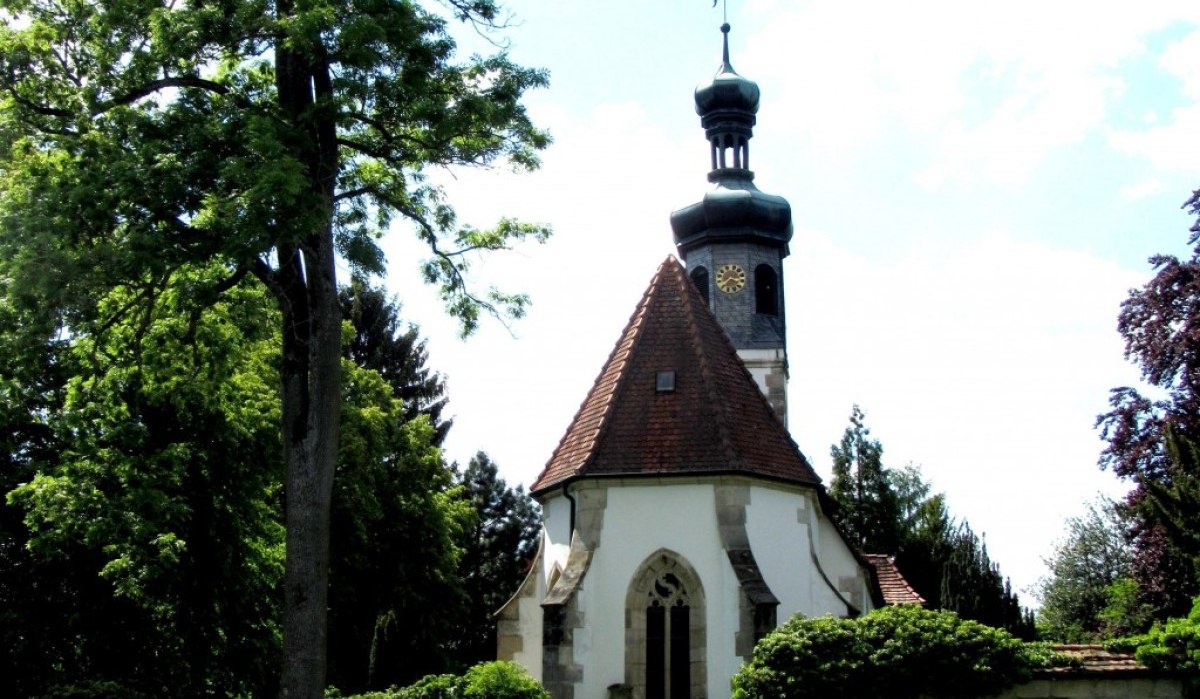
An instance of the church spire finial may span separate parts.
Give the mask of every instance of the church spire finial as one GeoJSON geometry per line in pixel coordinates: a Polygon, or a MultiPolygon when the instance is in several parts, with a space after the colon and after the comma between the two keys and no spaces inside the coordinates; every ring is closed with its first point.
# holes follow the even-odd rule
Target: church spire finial
{"type": "Polygon", "coordinates": [[[730,72],[734,72],[730,64],[729,47],[729,38],[730,26],[728,22],[725,22],[721,25],[720,29],[723,34],[723,68],[730,72]]]}
{"type": "MultiPolygon", "coordinates": [[[[728,0],[723,0],[722,4],[723,16],[723,20],[727,25],[728,13],[728,0]]],[[[713,7],[715,8],[719,0],[713,0],[713,7]]]]}
{"type": "Polygon", "coordinates": [[[720,28],[723,35],[722,62],[711,82],[699,86],[695,93],[696,109],[711,145],[712,168],[714,172],[730,169],[742,171],[749,171],[749,151],[748,142],[751,137],[759,104],[760,90],[754,82],[740,75],[732,68],[729,55],[729,23],[723,23],[720,28]]]}

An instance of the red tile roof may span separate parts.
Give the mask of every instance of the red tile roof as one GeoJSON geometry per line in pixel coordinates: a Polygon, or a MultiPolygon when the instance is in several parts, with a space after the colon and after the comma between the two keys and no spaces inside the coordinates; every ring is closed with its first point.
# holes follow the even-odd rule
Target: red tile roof
{"type": "Polygon", "coordinates": [[[530,491],[536,494],[571,480],[587,477],[632,477],[739,473],[787,482],[815,485],[821,482],[755,383],[716,320],[678,262],[670,256],[660,266],[610,356],[557,448],[530,491]],[[675,391],[657,392],[656,375],[662,371],[675,371],[675,391]]]}
{"type": "Polygon", "coordinates": [[[1082,644],[1054,644],[1051,649],[1068,657],[1074,661],[1072,665],[1065,665],[1042,669],[1037,674],[1047,676],[1086,676],[1105,675],[1109,676],[1160,675],[1164,673],[1155,673],[1145,666],[1137,662],[1131,653],[1109,650],[1100,645],[1082,644]]]}
{"type": "Polygon", "coordinates": [[[882,554],[863,554],[866,561],[874,568],[875,576],[880,588],[884,603],[888,605],[924,604],[926,600],[910,585],[897,568],[894,561],[894,557],[882,554]]]}

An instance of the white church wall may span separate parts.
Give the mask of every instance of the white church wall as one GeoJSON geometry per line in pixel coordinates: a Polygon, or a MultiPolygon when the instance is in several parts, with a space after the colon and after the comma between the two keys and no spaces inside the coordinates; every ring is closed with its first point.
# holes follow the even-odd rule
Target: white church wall
{"type": "Polygon", "coordinates": [[[809,618],[826,615],[843,616],[846,612],[846,605],[830,586],[840,588],[839,593],[864,612],[870,608],[869,591],[859,563],[827,518],[817,511],[818,505],[813,493],[807,490],[772,484],[757,485],[751,489],[751,502],[747,510],[747,532],[763,577],[780,602],[777,612],[778,623],[782,624],[797,613],[809,618]],[[813,552],[820,566],[813,564],[813,552]]]}
{"type": "Polygon", "coordinates": [[[542,615],[541,600],[545,597],[546,587],[546,579],[537,570],[533,579],[534,591],[533,595],[522,595],[515,601],[519,606],[518,624],[520,636],[523,640],[520,649],[513,653],[508,659],[526,669],[532,677],[540,681],[542,677],[542,645],[539,641],[542,633],[542,615]]]}
{"type": "Polygon", "coordinates": [[[543,582],[548,584],[556,568],[560,571],[565,567],[570,548],[570,503],[564,496],[549,496],[541,502],[543,513],[543,558],[542,562],[543,582]]]}
{"type": "Polygon", "coordinates": [[[809,553],[808,519],[809,499],[806,494],[792,490],[756,486],[751,488],[751,499],[748,507],[746,527],[752,549],[764,579],[780,602],[777,612],[777,620],[781,624],[798,612],[808,616],[820,616],[833,610],[814,606],[813,591],[815,574],[809,553]]]}
{"type": "Polygon", "coordinates": [[[729,697],[729,680],[740,664],[734,653],[734,634],[738,625],[737,581],[718,540],[714,493],[712,484],[682,484],[672,481],[668,501],[662,485],[624,485],[609,487],[601,537],[578,597],[584,616],[584,628],[575,631],[575,662],[586,668],[582,683],[577,683],[575,697],[605,697],[608,685],[625,683],[625,606],[627,590],[637,570],[647,558],[662,548],[675,552],[695,570],[704,588],[708,655],[706,659],[709,699],[729,697]],[[613,642],[598,643],[595,639],[617,639],[613,642]]]}
{"type": "MultiPolygon", "coordinates": [[[[582,669],[582,678],[574,684],[574,697],[606,697],[609,685],[625,683],[626,598],[631,582],[645,561],[662,548],[675,553],[694,570],[704,587],[707,699],[729,699],[731,677],[741,668],[735,640],[741,624],[739,582],[720,541],[717,489],[730,485],[726,479],[699,478],[691,482],[677,477],[662,481],[593,481],[573,484],[571,491],[578,504],[588,503],[586,516],[578,506],[576,525],[594,533],[584,536],[596,544],[574,599],[581,625],[572,627],[570,664],[582,669]]],[[[798,612],[807,616],[844,615],[847,607],[814,566],[809,546],[815,546],[822,568],[833,587],[842,586],[841,595],[864,610],[869,608],[869,595],[859,563],[832,526],[817,510],[817,499],[809,489],[734,479],[745,484],[750,496],[746,508],[746,534],[764,578],[780,602],[778,617],[780,624],[798,612]]],[[[556,493],[543,501],[545,527],[538,595],[521,601],[521,628],[526,647],[515,660],[540,679],[542,671],[541,640],[542,609],[537,607],[566,563],[570,549],[567,537],[571,515],[570,501],[556,493]]]]}
{"type": "Polygon", "coordinates": [[[814,586],[814,596],[823,600],[822,604],[833,611],[835,617],[845,614],[845,599],[863,613],[873,608],[867,576],[859,561],[829,519],[815,508],[810,508],[810,526],[814,532],[817,556],[824,574],[820,585],[814,586]]]}

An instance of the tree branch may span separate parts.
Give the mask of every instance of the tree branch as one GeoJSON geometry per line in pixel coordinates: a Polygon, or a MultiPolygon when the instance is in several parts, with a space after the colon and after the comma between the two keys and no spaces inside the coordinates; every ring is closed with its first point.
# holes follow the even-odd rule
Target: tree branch
{"type": "Polygon", "coordinates": [[[10,87],[8,91],[14,101],[18,104],[40,115],[64,118],[69,118],[75,115],[71,111],[65,110],[36,104],[20,96],[15,90],[10,87]]]}
{"type": "Polygon", "coordinates": [[[271,265],[260,257],[256,255],[253,259],[248,271],[252,271],[257,279],[259,279],[278,300],[283,301],[287,298],[282,286],[279,280],[277,271],[270,266],[271,265]]]}
{"type": "Polygon", "coordinates": [[[349,199],[352,199],[362,195],[375,192],[373,188],[365,186],[349,190],[336,194],[333,198],[334,203],[349,199]]]}
{"type": "Polygon", "coordinates": [[[92,111],[92,116],[105,112],[115,107],[127,105],[150,95],[160,90],[173,87],[179,88],[188,87],[199,88],[222,95],[229,95],[229,89],[220,83],[214,81],[192,76],[181,76],[179,77],[169,77],[149,82],[123,95],[117,96],[100,104],[92,111]]]}

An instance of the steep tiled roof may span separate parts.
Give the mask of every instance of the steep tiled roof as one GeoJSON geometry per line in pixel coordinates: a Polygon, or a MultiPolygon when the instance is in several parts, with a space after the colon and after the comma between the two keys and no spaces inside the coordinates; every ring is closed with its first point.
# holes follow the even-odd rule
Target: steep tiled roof
{"type": "Polygon", "coordinates": [[[875,575],[882,594],[884,603],[888,605],[924,604],[926,600],[914,590],[897,568],[893,557],[882,554],[864,554],[864,558],[871,564],[875,571],[875,575]]]}
{"type": "Polygon", "coordinates": [[[669,256],[660,266],[592,388],[531,491],[538,494],[569,480],[584,477],[653,476],[740,473],[786,482],[817,485],[820,481],[752,379],[716,320],[676,260],[669,256]],[[656,375],[662,371],[675,371],[675,391],[657,392],[656,375]]]}

